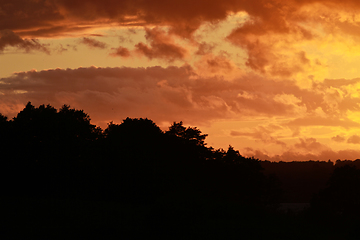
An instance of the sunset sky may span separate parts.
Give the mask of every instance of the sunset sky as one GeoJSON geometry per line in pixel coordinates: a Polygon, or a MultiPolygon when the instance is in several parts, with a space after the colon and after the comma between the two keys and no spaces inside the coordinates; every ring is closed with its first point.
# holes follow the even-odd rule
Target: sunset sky
{"type": "Polygon", "coordinates": [[[185,126],[195,126],[209,135],[207,139],[208,146],[227,149],[230,144],[243,155],[276,161],[360,159],[360,1],[354,0],[170,0],[2,0],[0,6],[0,112],[10,118],[14,117],[30,100],[34,106],[47,103],[59,109],[64,103],[90,114],[93,123],[104,129],[111,120],[119,124],[125,117],[150,118],[164,130],[174,121],[183,121],[185,126]]]}

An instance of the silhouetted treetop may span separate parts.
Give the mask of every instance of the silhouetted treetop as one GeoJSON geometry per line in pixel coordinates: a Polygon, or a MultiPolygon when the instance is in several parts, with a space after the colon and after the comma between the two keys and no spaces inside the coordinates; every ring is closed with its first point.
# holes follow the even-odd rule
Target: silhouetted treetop
{"type": "Polygon", "coordinates": [[[73,120],[71,121],[76,121],[85,123],[90,124],[90,116],[87,114],[82,110],[78,110],[70,108],[70,106],[65,104],[60,108],[59,113],[61,115],[62,115],[67,118],[73,120]]]}
{"type": "Polygon", "coordinates": [[[234,163],[244,159],[244,157],[238,152],[240,151],[234,150],[234,149],[230,144],[228,148],[228,149],[223,158],[223,159],[225,163],[234,163]]]}
{"type": "Polygon", "coordinates": [[[133,159],[127,162],[129,164],[135,164],[140,161],[144,161],[148,163],[150,159],[156,158],[159,154],[160,150],[159,150],[163,142],[162,139],[164,135],[162,131],[152,120],[140,118],[127,118],[120,124],[115,124],[110,122],[104,132],[104,147],[108,149],[107,152],[112,158],[125,159],[133,159]]]}
{"type": "Polygon", "coordinates": [[[84,139],[93,140],[97,138],[102,134],[102,130],[94,125],[90,123],[90,116],[82,110],[73,109],[67,105],[63,105],[60,109],[58,114],[61,124],[60,128],[69,136],[76,137],[83,137],[84,139]]]}
{"type": "Polygon", "coordinates": [[[8,118],[4,115],[0,113],[0,124],[6,122],[7,122],[7,120],[8,118]]]}
{"type": "MultiPolygon", "coordinates": [[[[8,147],[5,145],[7,145],[9,141],[9,135],[10,131],[9,126],[10,122],[9,122],[7,117],[0,113],[0,150],[1,150],[8,147]]],[[[1,151],[3,155],[4,158],[4,151],[1,151]]]]}
{"type": "Polygon", "coordinates": [[[37,108],[30,103],[32,102],[28,102],[24,109],[18,113],[16,117],[15,116],[13,120],[19,122],[23,121],[24,122],[29,122],[34,120],[39,121],[37,120],[41,120],[43,121],[57,113],[56,109],[49,105],[45,106],[46,105],[41,105],[37,108]]]}
{"type": "Polygon", "coordinates": [[[101,130],[94,125],[90,123],[90,117],[82,110],[71,109],[69,105],[64,105],[59,111],[50,105],[41,105],[37,108],[28,102],[24,109],[18,113],[16,117],[13,120],[13,126],[17,131],[17,132],[23,136],[27,135],[32,138],[36,137],[51,138],[59,138],[64,141],[71,138],[96,139],[101,132],[101,130]]]}
{"type": "Polygon", "coordinates": [[[197,145],[201,146],[205,146],[206,144],[204,141],[208,135],[206,134],[202,134],[200,130],[195,127],[189,127],[187,128],[183,126],[183,122],[181,120],[179,123],[175,122],[170,126],[168,131],[166,131],[166,134],[179,137],[194,143],[197,145]]]}
{"type": "Polygon", "coordinates": [[[138,118],[131,119],[133,118],[127,118],[120,124],[115,124],[112,122],[109,123],[107,128],[104,131],[105,136],[108,138],[117,137],[122,135],[133,138],[150,136],[159,135],[163,133],[162,131],[153,121],[146,118],[145,119],[141,118],[137,119],[138,118]]]}

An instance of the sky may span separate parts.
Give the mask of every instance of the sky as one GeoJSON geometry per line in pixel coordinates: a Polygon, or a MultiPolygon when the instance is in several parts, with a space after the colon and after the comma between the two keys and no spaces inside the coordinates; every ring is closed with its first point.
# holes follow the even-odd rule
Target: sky
{"type": "Polygon", "coordinates": [[[271,161],[291,161],[353,159],[360,158],[360,4],[358,0],[191,0],[22,0],[2,0],[0,6],[0,113],[12,119],[29,101],[34,105],[49,104],[59,109],[65,103],[76,109],[82,109],[91,116],[92,123],[105,129],[108,122],[121,123],[126,117],[151,119],[165,131],[173,122],[183,121],[185,126],[197,127],[204,133],[208,134],[207,141],[208,146],[227,149],[230,144],[243,155],[271,161]]]}

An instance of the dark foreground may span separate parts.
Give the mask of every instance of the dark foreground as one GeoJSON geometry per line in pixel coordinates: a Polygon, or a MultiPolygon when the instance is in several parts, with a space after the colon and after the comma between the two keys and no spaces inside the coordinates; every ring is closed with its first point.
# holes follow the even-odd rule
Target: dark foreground
{"type": "Polygon", "coordinates": [[[175,199],[166,199],[150,205],[141,205],[121,204],[116,202],[100,201],[70,200],[22,198],[1,198],[2,207],[6,209],[2,214],[2,234],[3,239],[62,239],[66,238],[79,239],[136,239],[152,237],[158,239],[300,239],[358,239],[358,219],[355,221],[339,219],[326,219],[314,216],[308,212],[296,215],[290,213],[286,214],[277,212],[268,212],[247,206],[240,206],[236,204],[226,204],[219,202],[210,202],[203,199],[193,199],[189,201],[182,201],[175,199]]]}
{"type": "Polygon", "coordinates": [[[81,110],[72,109],[64,105],[60,110],[42,105],[37,108],[29,103],[16,117],[10,120],[0,114],[0,211],[0,234],[2,239],[140,239],[144,238],[165,239],[348,239],[359,239],[360,235],[357,230],[360,222],[360,161],[320,162],[316,161],[284,163],[273,163],[243,156],[231,146],[226,150],[206,146],[205,139],[207,135],[195,127],[184,127],[182,122],[174,123],[165,132],[149,119],[126,119],[120,124],[110,123],[104,131],[90,123],[90,117],[81,110]],[[306,202],[308,207],[301,211],[283,206],[296,206],[306,202]]]}

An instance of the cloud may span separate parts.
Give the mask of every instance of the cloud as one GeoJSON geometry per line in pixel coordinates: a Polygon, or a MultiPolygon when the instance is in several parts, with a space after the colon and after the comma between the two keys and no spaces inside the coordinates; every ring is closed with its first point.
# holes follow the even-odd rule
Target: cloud
{"type": "Polygon", "coordinates": [[[0,21],[0,29],[10,29],[15,30],[26,29],[30,30],[35,29],[48,29],[52,27],[60,27],[71,28],[71,26],[84,26],[114,23],[125,25],[137,25],[139,26],[156,24],[162,26],[170,26],[172,32],[185,37],[190,37],[193,32],[204,22],[214,22],[225,19],[229,13],[234,12],[245,11],[256,18],[267,19],[276,22],[272,25],[264,21],[267,25],[266,29],[279,25],[284,29],[285,21],[281,21],[292,8],[287,4],[273,0],[264,2],[254,1],[255,2],[224,0],[225,1],[207,0],[200,0],[196,1],[184,0],[180,1],[176,0],[169,2],[165,0],[159,0],[155,2],[126,0],[119,1],[107,0],[92,0],[88,1],[82,0],[75,1],[61,0],[34,1],[20,0],[14,1],[6,0],[2,7],[2,11],[6,13],[2,21],[0,21]],[[272,3],[274,7],[269,7],[272,3]]]}
{"type": "Polygon", "coordinates": [[[345,142],[346,138],[345,140],[345,137],[338,135],[335,136],[330,139],[337,142],[345,142]]]}
{"type": "Polygon", "coordinates": [[[278,161],[290,162],[293,161],[307,161],[311,160],[316,161],[329,161],[327,160],[335,161],[339,159],[344,160],[355,160],[359,158],[360,152],[359,150],[354,150],[348,149],[337,151],[329,150],[325,150],[318,153],[308,153],[293,151],[294,150],[289,151],[285,151],[284,153],[277,155],[271,155],[267,153],[260,150],[256,150],[251,148],[245,148],[241,153],[245,156],[249,156],[249,157],[253,156],[261,160],[278,161]]]}
{"type": "Polygon", "coordinates": [[[360,136],[356,135],[353,135],[349,137],[347,141],[347,143],[358,144],[360,144],[360,136]]]}
{"type": "Polygon", "coordinates": [[[215,47],[214,44],[209,44],[205,42],[201,42],[198,47],[198,50],[194,53],[197,55],[205,55],[211,53],[215,47]]]}
{"type": "MultiPolygon", "coordinates": [[[[34,35],[33,29],[49,29],[57,27],[64,27],[64,31],[58,30],[59,36],[72,26],[87,26],[103,24],[116,23],[125,26],[138,26],[156,24],[163,26],[172,26],[172,31],[178,34],[189,36],[201,25],[202,21],[210,21],[218,19],[224,19],[230,9],[235,10],[227,3],[223,4],[216,1],[207,1],[201,0],[196,2],[190,1],[174,1],[170,2],[163,0],[155,2],[126,0],[120,1],[105,0],[101,1],[95,0],[87,1],[83,0],[79,0],[75,2],[66,0],[31,1],[23,0],[14,1],[6,0],[1,9],[6,13],[2,21],[0,21],[0,29],[9,29],[16,30],[25,29],[30,30],[34,35]]],[[[40,30],[37,34],[44,34],[40,30]]]]}
{"type": "Polygon", "coordinates": [[[201,72],[201,74],[206,75],[210,75],[214,74],[221,75],[226,76],[224,75],[230,76],[231,72],[232,72],[237,68],[233,62],[227,57],[223,54],[219,55],[207,54],[201,57],[199,61],[195,62],[194,66],[197,68],[198,72],[201,72]]]}
{"type": "MultiPolygon", "coordinates": [[[[334,41],[341,41],[340,37],[346,34],[355,38],[360,36],[359,20],[352,17],[359,13],[359,4],[353,0],[342,1],[320,0],[300,0],[280,1],[276,0],[260,1],[206,0],[190,1],[171,1],[159,0],[155,2],[126,0],[121,1],[105,0],[76,1],[62,0],[33,1],[21,0],[14,1],[6,0],[2,7],[3,14],[0,20],[0,30],[9,29],[23,38],[56,37],[72,36],[81,37],[87,36],[91,30],[110,26],[137,27],[145,27],[148,43],[139,42],[135,47],[138,52],[150,59],[159,58],[170,62],[179,59],[183,59],[187,54],[187,49],[174,41],[174,35],[184,40],[194,41],[194,34],[203,24],[214,25],[240,12],[246,14],[246,18],[240,24],[232,24],[234,29],[229,29],[230,34],[223,36],[231,43],[245,50],[247,55],[245,59],[245,66],[260,73],[278,77],[290,78],[306,72],[312,72],[317,78],[326,67],[315,51],[308,50],[314,48],[318,49],[322,41],[328,41],[326,36],[334,36],[334,41]],[[165,34],[158,29],[168,29],[165,34]],[[337,13],[333,13],[333,9],[337,9],[337,13]]],[[[201,40],[199,48],[195,51],[195,55],[202,55],[212,52],[213,46],[201,40]]]]}
{"type": "MultiPolygon", "coordinates": [[[[310,41],[310,39],[303,37],[302,32],[300,32],[296,29],[287,29],[294,26],[290,23],[283,23],[276,25],[278,23],[263,19],[263,20],[256,19],[253,21],[248,21],[242,26],[232,31],[232,33],[226,38],[235,45],[245,49],[248,55],[245,64],[250,68],[256,71],[282,77],[290,77],[309,68],[313,69],[320,66],[317,65],[309,59],[306,52],[296,47],[296,43],[310,41]],[[281,28],[281,24],[284,26],[281,28]]],[[[278,20],[281,22],[286,20],[278,20]]]]}
{"type": "MultiPolygon", "coordinates": [[[[15,1],[9,0],[4,0],[1,5],[2,15],[0,19],[0,30],[9,29],[15,32],[19,30],[27,30],[32,31],[35,29],[39,29],[48,28],[64,21],[64,16],[60,13],[59,8],[55,3],[55,1],[35,1],[19,0],[15,1]]],[[[37,37],[42,35],[39,34],[37,35],[30,35],[33,37],[37,37]]],[[[69,24],[63,23],[60,25],[67,25],[69,24]]]]}
{"type": "Polygon", "coordinates": [[[126,48],[119,46],[119,47],[115,49],[116,48],[112,48],[112,50],[114,50],[111,54],[110,52],[110,56],[117,57],[115,56],[124,57],[129,57],[130,55],[130,51],[126,48]]]}
{"type": "Polygon", "coordinates": [[[335,161],[339,159],[346,160],[354,160],[359,158],[360,150],[347,149],[336,151],[332,150],[330,147],[319,142],[314,138],[299,138],[299,142],[298,142],[291,146],[289,143],[287,146],[287,150],[280,154],[275,155],[269,153],[265,150],[256,149],[247,147],[240,152],[245,156],[251,157],[252,156],[261,160],[278,161],[283,161],[287,162],[294,161],[307,161],[311,160],[318,161],[329,161],[327,160],[335,161]]]}
{"type": "Polygon", "coordinates": [[[60,44],[53,50],[60,54],[64,52],[68,51],[68,48],[65,48],[68,47],[72,47],[70,45],[66,45],[66,46],[67,47],[62,46],[64,45],[60,44]]]}
{"type": "MultiPolygon", "coordinates": [[[[75,100],[80,98],[85,93],[94,95],[98,94],[108,100],[100,101],[93,106],[111,99],[116,102],[107,104],[115,106],[123,102],[126,96],[135,101],[127,103],[134,109],[138,109],[138,113],[154,99],[157,105],[147,108],[164,114],[160,119],[159,114],[151,114],[161,121],[186,120],[196,124],[217,119],[232,118],[251,119],[255,117],[273,117],[280,116],[284,119],[282,123],[295,130],[300,127],[323,126],[341,127],[347,129],[360,127],[359,123],[348,116],[349,110],[353,110],[353,102],[358,102],[357,98],[344,97],[335,108],[340,109],[340,113],[334,113],[330,111],[324,111],[320,109],[327,109],[329,104],[324,100],[327,94],[333,94],[326,91],[327,87],[317,88],[315,92],[297,87],[295,83],[290,81],[277,81],[265,78],[252,74],[246,74],[228,81],[221,76],[212,76],[198,74],[198,70],[186,65],[179,68],[175,67],[163,68],[159,67],[149,68],[83,68],[65,70],[61,69],[18,73],[9,78],[0,80],[6,84],[2,84],[0,92],[2,101],[7,102],[6,98],[22,99],[27,102],[27,98],[38,99],[39,104],[45,103],[41,99],[53,99],[61,93],[63,97],[70,97],[75,100]],[[28,92],[23,94],[13,94],[15,90],[28,92]],[[169,116],[167,119],[164,109],[169,109],[169,116]],[[346,99],[351,100],[351,104],[343,104],[346,99]]],[[[99,109],[98,114],[103,116],[107,115],[110,121],[110,115],[99,109]]]]}
{"type": "Polygon", "coordinates": [[[328,112],[332,112],[336,111],[340,113],[345,113],[349,111],[359,111],[360,107],[358,103],[360,99],[357,88],[360,86],[360,79],[357,78],[353,79],[325,79],[323,82],[314,84],[313,88],[324,93],[323,102],[323,109],[328,112]]]}
{"type": "MultiPolygon", "coordinates": [[[[14,106],[14,112],[10,108],[6,108],[8,112],[2,112],[10,117],[15,114],[19,105],[31,101],[35,104],[52,104],[58,107],[65,103],[83,109],[98,121],[104,123],[114,120],[129,117],[148,117],[157,122],[169,122],[182,120],[190,124],[197,125],[215,120],[234,119],[253,121],[259,118],[282,125],[287,129],[285,134],[291,139],[292,135],[287,131],[298,131],[299,137],[303,128],[315,126],[326,126],[348,128],[359,128],[360,124],[348,115],[352,107],[342,106],[342,101],[349,99],[355,102],[359,99],[343,97],[335,108],[341,109],[340,113],[334,114],[330,111],[323,111],[329,103],[324,100],[327,94],[334,94],[326,90],[328,86],[316,87],[316,90],[301,89],[293,81],[278,81],[274,79],[262,77],[256,74],[244,74],[229,80],[220,75],[203,75],[189,65],[185,65],[181,67],[115,68],[98,68],[58,69],[15,73],[11,77],[0,79],[0,102],[14,106]]],[[[255,132],[251,131],[247,132],[237,130],[232,133],[233,136],[246,133],[255,140],[256,133],[264,137],[256,139],[282,145],[279,138],[280,134],[271,132],[267,133],[264,129],[259,129],[255,132]]]]}
{"type": "Polygon", "coordinates": [[[329,148],[325,146],[319,142],[314,138],[306,138],[304,139],[300,138],[300,143],[293,144],[296,149],[303,149],[310,152],[312,151],[316,151],[328,149],[329,148]]]}
{"type": "Polygon", "coordinates": [[[28,34],[34,34],[38,37],[48,33],[43,32],[44,29],[53,29],[53,35],[56,31],[59,36],[76,26],[84,26],[96,27],[103,25],[115,23],[124,26],[169,26],[172,33],[188,38],[205,22],[215,23],[225,19],[229,14],[243,11],[249,15],[249,21],[235,30],[234,35],[252,36],[257,37],[271,33],[286,35],[295,33],[305,39],[309,39],[314,36],[304,25],[320,22],[341,30],[341,31],[355,33],[354,28],[358,29],[355,22],[350,17],[345,21],[339,18],[328,19],[326,9],[337,9],[340,17],[343,12],[349,12],[349,16],[359,10],[359,4],[354,0],[341,1],[325,0],[300,0],[280,1],[276,0],[260,1],[240,1],[226,0],[222,1],[212,0],[199,0],[195,1],[185,0],[175,0],[170,2],[166,0],[159,0],[155,2],[127,0],[118,1],[108,0],[80,0],[76,1],[64,0],[31,1],[25,0],[14,1],[6,0],[2,7],[3,16],[0,22],[0,29],[10,29],[14,31],[22,30],[24,35],[28,29],[28,34]]]}
{"type": "Polygon", "coordinates": [[[209,59],[206,60],[206,64],[212,69],[217,69],[221,68],[222,69],[226,69],[227,71],[231,71],[233,68],[229,60],[224,57],[220,56],[216,56],[216,57],[209,59]]]}
{"type": "MultiPolygon", "coordinates": [[[[11,105],[24,104],[29,100],[36,104],[45,104],[50,103],[58,106],[66,103],[85,110],[92,116],[96,116],[97,121],[108,121],[130,117],[148,117],[157,122],[181,120],[194,124],[220,119],[239,117],[248,118],[255,116],[295,116],[293,105],[281,102],[275,100],[275,96],[285,91],[297,91],[299,95],[302,91],[295,86],[290,87],[289,83],[277,82],[254,75],[245,76],[231,81],[225,80],[221,77],[203,77],[197,74],[195,70],[186,64],[182,67],[116,68],[96,68],[60,69],[23,72],[16,73],[8,78],[0,79],[0,102],[11,105]],[[238,94],[242,92],[247,92],[254,97],[250,98],[238,94]]],[[[2,113],[5,114],[15,114],[15,112],[2,113]]]]}
{"type": "Polygon", "coordinates": [[[338,126],[347,129],[351,127],[360,127],[360,124],[356,122],[349,119],[348,119],[327,118],[314,116],[314,117],[309,116],[309,117],[298,118],[289,122],[288,125],[291,126],[338,126]]]}
{"type": "Polygon", "coordinates": [[[96,48],[105,49],[107,46],[107,44],[91,38],[88,38],[84,37],[84,39],[83,37],[81,41],[80,39],[80,43],[84,44],[91,48],[96,48]]]}
{"type": "MultiPolygon", "coordinates": [[[[195,84],[190,78],[194,72],[188,67],[178,68],[174,67],[164,68],[159,67],[145,68],[91,68],[69,69],[65,70],[61,69],[16,73],[12,77],[1,79],[0,102],[5,103],[9,106],[17,106],[28,101],[38,104],[49,103],[57,107],[65,103],[75,107],[83,109],[91,115],[97,123],[106,123],[113,120],[120,121],[127,117],[148,117],[157,122],[182,120],[186,119],[190,122],[202,122],[228,115],[225,100],[212,94],[196,99],[192,97],[191,85],[195,84]],[[187,81],[188,86],[182,84],[187,81]]],[[[16,112],[2,112],[6,115],[16,114],[16,112]]],[[[17,111],[17,107],[13,107],[14,111],[17,111]]]]}
{"type": "Polygon", "coordinates": [[[269,144],[273,143],[279,145],[283,147],[286,147],[286,143],[282,141],[278,140],[279,136],[276,137],[272,136],[273,131],[272,130],[270,126],[267,126],[270,128],[267,128],[263,126],[260,126],[252,130],[244,131],[236,131],[234,130],[230,132],[230,135],[234,137],[248,137],[252,138],[256,140],[259,140],[264,143],[269,144]]]}
{"type": "Polygon", "coordinates": [[[145,37],[150,44],[150,46],[143,43],[142,42],[135,45],[137,52],[145,56],[150,59],[157,58],[163,59],[172,62],[178,59],[184,59],[187,53],[186,49],[176,44],[173,38],[169,35],[163,30],[156,28],[151,29],[147,28],[145,37]]]}
{"type": "Polygon", "coordinates": [[[27,52],[29,52],[33,50],[41,51],[46,53],[49,54],[50,52],[46,45],[42,44],[40,44],[38,40],[34,39],[23,39],[10,30],[1,30],[0,33],[0,52],[2,52],[8,47],[14,47],[18,49],[24,50],[27,52]]]}
{"type": "Polygon", "coordinates": [[[16,33],[20,35],[20,36],[31,37],[47,38],[68,37],[76,37],[89,36],[86,32],[94,28],[94,27],[88,25],[84,26],[70,25],[60,26],[57,25],[53,26],[45,26],[40,28],[22,29],[16,30],[16,33]]]}

